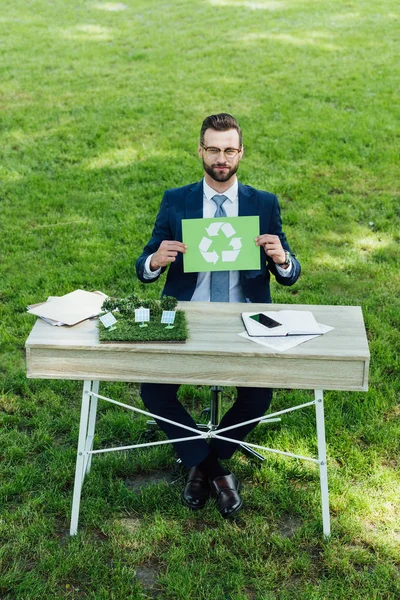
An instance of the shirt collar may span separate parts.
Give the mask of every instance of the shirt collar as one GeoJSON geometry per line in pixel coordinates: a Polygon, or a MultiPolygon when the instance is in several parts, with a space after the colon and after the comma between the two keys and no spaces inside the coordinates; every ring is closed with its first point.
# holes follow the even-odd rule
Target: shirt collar
{"type": "Polygon", "coordinates": [[[237,201],[238,195],[238,181],[236,177],[235,181],[230,188],[221,194],[212,188],[206,183],[205,179],[203,179],[203,191],[206,201],[210,201],[213,196],[217,194],[224,195],[228,198],[229,201],[233,203],[237,201]]]}

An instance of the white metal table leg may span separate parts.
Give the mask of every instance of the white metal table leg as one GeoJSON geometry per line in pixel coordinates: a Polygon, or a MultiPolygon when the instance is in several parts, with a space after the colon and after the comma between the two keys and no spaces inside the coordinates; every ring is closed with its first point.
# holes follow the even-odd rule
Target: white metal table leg
{"type": "Polygon", "coordinates": [[[84,381],[82,399],[80,422],[78,443],[76,464],[75,477],[72,508],[70,528],[70,535],[76,535],[78,526],[81,492],[85,475],[85,460],[87,456],[86,451],[87,433],[90,401],[91,381],[84,381]]]}
{"type": "Polygon", "coordinates": [[[330,523],[329,502],[328,481],[327,464],[326,451],[325,430],[324,413],[323,394],[323,390],[315,390],[316,427],[317,429],[318,451],[318,457],[320,473],[320,480],[323,527],[323,533],[325,538],[330,537],[330,523]]]}
{"type": "MultiPolygon", "coordinates": [[[[98,400],[96,396],[90,396],[90,402],[89,417],[85,450],[89,451],[93,450],[93,444],[95,429],[97,409],[98,400]]],[[[97,395],[99,391],[99,381],[92,381],[91,391],[97,395]]],[[[90,472],[92,458],[92,454],[87,455],[86,474],[90,472]]]]}

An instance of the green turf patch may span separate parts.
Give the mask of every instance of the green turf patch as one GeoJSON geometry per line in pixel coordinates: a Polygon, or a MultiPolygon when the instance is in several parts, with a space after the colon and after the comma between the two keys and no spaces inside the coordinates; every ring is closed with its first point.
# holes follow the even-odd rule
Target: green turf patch
{"type": "Polygon", "coordinates": [[[99,320],[99,338],[101,342],[157,342],[161,341],[178,342],[184,342],[189,337],[185,312],[181,310],[176,311],[174,325],[170,327],[161,322],[162,311],[175,311],[177,303],[176,297],[164,297],[160,300],[154,299],[142,299],[133,293],[127,298],[107,298],[102,307],[103,313],[112,312],[118,321],[112,328],[106,328],[99,320]],[[141,307],[149,309],[150,321],[144,325],[139,322],[135,322],[135,310],[141,307]]]}
{"type": "Polygon", "coordinates": [[[188,337],[188,331],[185,312],[181,310],[177,311],[173,328],[169,328],[164,324],[160,324],[160,315],[156,313],[154,316],[150,315],[150,321],[147,327],[140,327],[140,323],[135,323],[134,318],[116,314],[117,322],[114,329],[106,329],[103,324],[99,321],[99,336],[100,342],[156,342],[160,341],[177,342],[184,342],[188,337]]]}

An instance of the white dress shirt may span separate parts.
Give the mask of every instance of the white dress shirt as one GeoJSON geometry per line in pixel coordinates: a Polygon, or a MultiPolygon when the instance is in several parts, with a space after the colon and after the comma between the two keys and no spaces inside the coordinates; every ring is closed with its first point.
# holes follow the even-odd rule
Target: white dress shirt
{"type": "MultiPolygon", "coordinates": [[[[217,207],[211,199],[215,194],[224,195],[228,198],[222,205],[228,217],[233,217],[238,216],[238,181],[235,177],[235,181],[229,189],[221,193],[216,191],[212,188],[203,179],[203,218],[213,218],[217,207]]],[[[211,272],[198,273],[196,288],[190,301],[210,301],[210,296],[211,272]]],[[[239,271],[229,271],[229,302],[246,302],[240,283],[239,271]]],[[[161,268],[156,271],[150,271],[150,263],[152,254],[146,260],[144,267],[144,278],[149,280],[157,277],[161,271],[161,268]]],[[[277,269],[282,276],[289,276],[292,269],[292,264],[286,270],[277,265],[277,269]]]]}

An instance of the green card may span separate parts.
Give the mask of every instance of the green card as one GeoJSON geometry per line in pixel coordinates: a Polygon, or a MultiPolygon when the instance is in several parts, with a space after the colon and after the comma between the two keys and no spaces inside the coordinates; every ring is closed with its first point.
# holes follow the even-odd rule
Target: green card
{"type": "Polygon", "coordinates": [[[254,240],[259,234],[259,216],[246,216],[244,217],[223,217],[199,219],[182,219],[182,227],[183,241],[187,246],[186,252],[183,256],[184,266],[184,272],[203,272],[233,270],[260,270],[260,248],[256,245],[254,240]]]}

